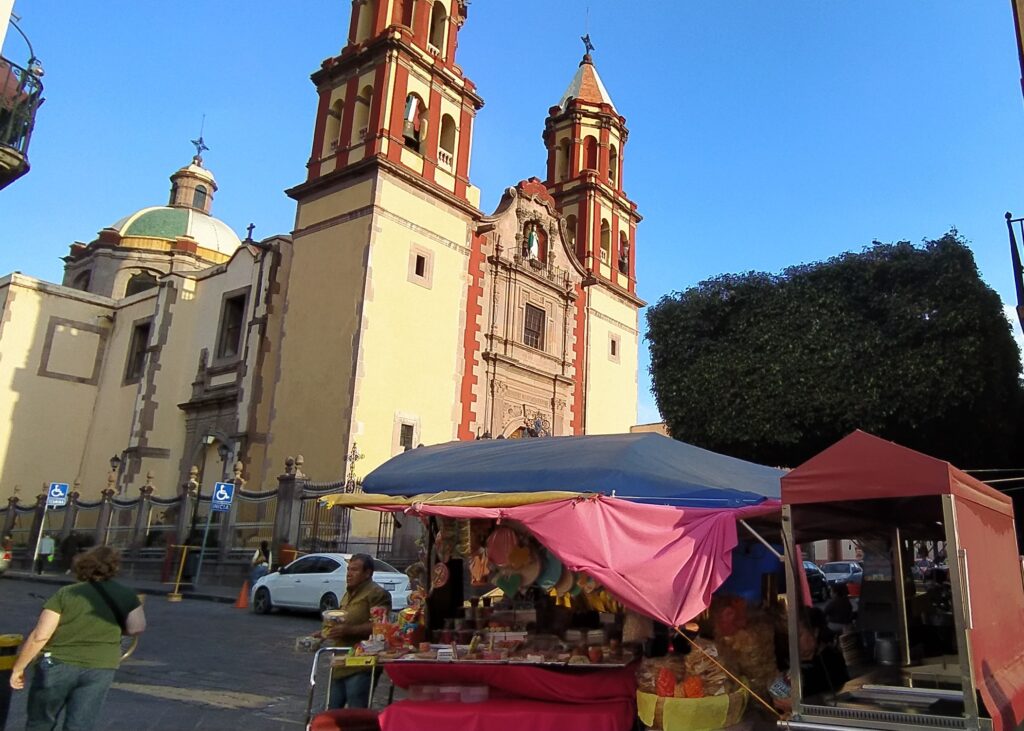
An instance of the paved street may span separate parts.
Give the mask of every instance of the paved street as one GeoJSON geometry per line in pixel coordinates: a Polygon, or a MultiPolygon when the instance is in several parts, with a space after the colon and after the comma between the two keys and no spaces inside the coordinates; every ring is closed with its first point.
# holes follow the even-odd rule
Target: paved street
{"type": "MultiPolygon", "coordinates": [[[[302,729],[312,655],[294,652],[294,638],[316,631],[319,622],[314,615],[287,615],[258,616],[224,603],[188,599],[178,604],[169,603],[163,596],[148,596],[145,604],[149,625],[134,656],[123,664],[105,704],[102,731],[171,731],[199,729],[212,731],[243,727],[250,731],[302,729]]],[[[0,577],[0,633],[28,633],[34,624],[45,598],[57,590],[57,586],[0,577]]],[[[15,694],[7,727],[11,731],[24,727],[25,691],[15,694]]]]}

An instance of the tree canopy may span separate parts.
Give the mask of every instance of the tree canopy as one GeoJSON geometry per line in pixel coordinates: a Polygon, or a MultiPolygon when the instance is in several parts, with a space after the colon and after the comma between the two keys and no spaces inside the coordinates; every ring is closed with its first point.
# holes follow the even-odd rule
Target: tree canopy
{"type": "Polygon", "coordinates": [[[859,253],[848,253],[822,262],[791,267],[777,275],[756,272],[723,275],[661,298],[647,313],[653,391],[672,437],[712,450],[770,465],[795,466],[857,428],[965,467],[1019,466],[1024,423],[1024,391],[1020,378],[1020,353],[998,295],[981,280],[972,253],[956,230],[918,247],[907,242],[884,244],[876,242],[859,253]]]}

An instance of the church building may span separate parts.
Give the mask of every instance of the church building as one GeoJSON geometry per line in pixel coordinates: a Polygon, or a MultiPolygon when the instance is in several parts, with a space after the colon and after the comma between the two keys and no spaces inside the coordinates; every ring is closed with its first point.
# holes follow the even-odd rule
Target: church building
{"type": "Polygon", "coordinates": [[[303,454],[310,474],[323,481],[345,476],[349,452],[361,453],[360,476],[406,448],[455,440],[627,432],[636,422],[639,330],[635,272],[637,208],[622,188],[628,131],[587,52],[543,124],[547,169],[506,189],[495,211],[485,215],[470,176],[473,128],[484,101],[455,60],[469,5],[465,0],[355,0],[345,47],[312,75],[317,101],[306,178],[287,192],[298,205],[293,232],[259,241],[240,237],[211,214],[218,185],[200,155],[172,175],[168,204],[144,208],[101,230],[92,242],[72,244],[60,286],[14,273],[0,279],[0,405],[8,431],[0,435],[0,485],[33,496],[43,481],[81,481],[81,494],[100,493],[97,478],[115,466],[117,489],[134,493],[150,472],[159,495],[172,496],[195,464],[205,490],[239,459],[251,490],[269,488],[288,456],[303,454]]]}

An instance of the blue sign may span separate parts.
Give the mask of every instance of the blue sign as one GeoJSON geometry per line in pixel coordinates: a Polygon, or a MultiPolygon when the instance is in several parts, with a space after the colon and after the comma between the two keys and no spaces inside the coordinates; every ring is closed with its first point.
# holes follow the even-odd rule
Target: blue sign
{"type": "Polygon", "coordinates": [[[211,511],[224,512],[229,510],[232,502],[235,487],[234,483],[226,482],[216,482],[211,504],[211,511]]]}
{"type": "Polygon", "coordinates": [[[47,495],[46,508],[64,506],[67,504],[69,489],[68,483],[50,483],[47,495]]]}

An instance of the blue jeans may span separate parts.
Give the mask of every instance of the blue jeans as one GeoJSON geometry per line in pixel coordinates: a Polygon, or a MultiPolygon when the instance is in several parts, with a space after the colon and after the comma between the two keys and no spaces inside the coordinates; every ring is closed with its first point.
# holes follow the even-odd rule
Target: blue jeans
{"type": "Polygon", "coordinates": [[[114,677],[115,669],[97,669],[63,663],[44,657],[37,665],[33,674],[27,702],[27,716],[26,731],[56,731],[61,710],[65,712],[63,730],[68,731],[89,731],[95,727],[106,695],[114,677]]]}
{"type": "Polygon", "coordinates": [[[350,675],[331,678],[328,709],[346,708],[368,708],[370,701],[370,687],[372,674],[369,670],[350,675]]]}

